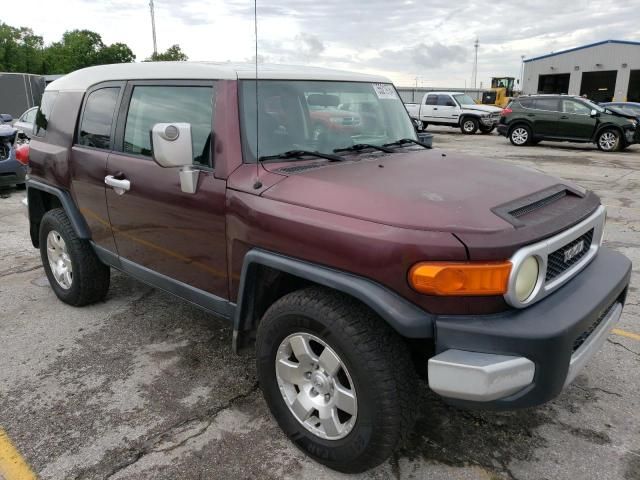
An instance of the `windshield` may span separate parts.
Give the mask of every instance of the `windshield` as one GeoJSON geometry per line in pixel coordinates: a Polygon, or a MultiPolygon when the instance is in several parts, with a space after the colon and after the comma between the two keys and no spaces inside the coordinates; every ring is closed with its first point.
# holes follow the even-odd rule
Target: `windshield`
{"type": "Polygon", "coordinates": [[[465,94],[460,94],[462,95],[454,95],[454,97],[458,103],[462,106],[467,105],[476,105],[476,103],[469,95],[465,94]]]}
{"type": "Polygon", "coordinates": [[[246,162],[255,162],[257,157],[276,155],[293,150],[316,151],[327,154],[333,154],[334,150],[360,144],[382,145],[405,138],[417,139],[414,127],[393,85],[354,82],[269,80],[258,80],[258,101],[256,102],[256,80],[241,81],[241,122],[243,130],[244,158],[246,162]],[[256,122],[259,138],[256,146],[256,122]]]}
{"type": "Polygon", "coordinates": [[[595,109],[597,111],[601,113],[605,112],[605,108],[585,98],[581,98],[581,100],[584,104],[588,105],[591,109],[595,109]]]}

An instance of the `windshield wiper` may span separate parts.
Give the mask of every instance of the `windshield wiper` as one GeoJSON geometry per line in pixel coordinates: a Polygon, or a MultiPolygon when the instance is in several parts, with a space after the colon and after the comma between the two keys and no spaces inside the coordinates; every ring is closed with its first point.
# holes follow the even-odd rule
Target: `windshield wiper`
{"type": "Polygon", "coordinates": [[[332,150],[336,153],[341,152],[348,152],[346,151],[355,152],[359,152],[365,149],[369,148],[387,153],[393,153],[393,150],[383,147],[385,146],[380,146],[369,144],[360,143],[348,147],[340,148],[332,150]]]}
{"type": "Polygon", "coordinates": [[[388,143],[381,145],[384,147],[399,146],[403,146],[409,144],[415,144],[423,147],[427,149],[431,149],[432,147],[426,144],[411,138],[404,138],[394,142],[388,143]]]}
{"type": "Polygon", "coordinates": [[[288,151],[274,155],[262,156],[258,158],[258,161],[266,161],[283,159],[283,160],[303,157],[304,156],[312,156],[326,159],[330,161],[346,161],[343,157],[336,155],[322,153],[317,151],[297,150],[290,150],[288,151]]]}

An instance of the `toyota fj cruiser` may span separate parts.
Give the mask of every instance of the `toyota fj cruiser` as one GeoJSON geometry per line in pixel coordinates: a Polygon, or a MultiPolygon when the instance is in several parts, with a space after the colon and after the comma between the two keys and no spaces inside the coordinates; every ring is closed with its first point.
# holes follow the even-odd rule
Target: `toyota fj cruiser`
{"type": "Polygon", "coordinates": [[[32,242],[39,250],[52,289],[61,300],[75,307],[102,300],[107,292],[112,267],[231,321],[235,349],[255,344],[258,379],[275,419],[294,443],[318,461],[340,471],[359,472],[385,461],[411,427],[419,378],[426,378],[430,388],[450,403],[469,408],[510,409],[537,405],[556,397],[597,351],[621,315],[630,275],[629,259],[601,245],[606,212],[596,195],[566,181],[501,163],[426,148],[418,141],[412,122],[393,85],[386,78],[318,69],[261,66],[258,80],[254,68],[227,64],[145,63],[94,67],[74,72],[50,84],[44,93],[29,151],[28,207],[32,242]],[[347,105],[357,116],[338,113],[337,105],[347,105]],[[320,111],[324,127],[336,123],[335,128],[317,128],[320,111]]]}

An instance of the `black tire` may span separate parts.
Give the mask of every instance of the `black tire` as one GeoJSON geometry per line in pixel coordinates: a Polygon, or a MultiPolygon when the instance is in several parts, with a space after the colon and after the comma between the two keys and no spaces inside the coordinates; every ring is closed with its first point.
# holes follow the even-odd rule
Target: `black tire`
{"type": "Polygon", "coordinates": [[[15,186],[16,190],[25,190],[26,188],[26,183],[22,183],[20,184],[16,184],[15,186]]]}
{"type": "Polygon", "coordinates": [[[621,134],[617,129],[613,128],[607,128],[599,132],[596,139],[596,143],[598,147],[601,151],[608,152],[613,152],[620,151],[622,147],[624,140],[621,134]]]}
{"type": "Polygon", "coordinates": [[[462,133],[470,135],[475,134],[479,128],[479,123],[477,119],[472,117],[466,117],[462,119],[460,126],[462,133]]]}
{"type": "Polygon", "coordinates": [[[428,123],[423,121],[421,126],[422,130],[422,131],[426,130],[429,124],[428,123]]]}
{"type": "MultiPolygon", "coordinates": [[[[282,429],[297,447],[319,462],[341,472],[354,473],[365,471],[385,461],[399,445],[410,431],[414,417],[414,396],[418,380],[410,359],[408,348],[396,332],[365,306],[346,295],[321,287],[310,287],[284,296],[273,304],[265,314],[258,328],[256,344],[256,357],[258,377],[267,404],[282,429]],[[276,372],[276,355],[281,354],[281,344],[296,333],[310,334],[320,339],[335,352],[346,368],[357,398],[357,416],[352,428],[343,438],[328,440],[308,430],[293,414],[281,393],[276,372]]],[[[296,392],[304,391],[296,386],[296,392]]]]}
{"type": "Polygon", "coordinates": [[[480,126],[479,129],[481,134],[488,134],[492,133],[495,128],[495,126],[487,127],[480,126]]]}
{"type": "Polygon", "coordinates": [[[519,124],[512,127],[509,131],[509,139],[513,145],[518,146],[523,146],[530,145],[532,139],[532,135],[531,128],[524,124],[519,124]]]}
{"type": "Polygon", "coordinates": [[[46,275],[53,290],[58,298],[69,305],[82,306],[102,300],[108,292],[110,280],[110,269],[99,260],[89,242],[77,237],[68,218],[63,209],[54,209],[47,212],[42,219],[39,232],[39,240],[41,257],[46,275]],[[72,267],[70,287],[66,288],[56,279],[52,271],[47,251],[48,247],[48,238],[50,231],[55,238],[56,231],[63,241],[72,267]]]}

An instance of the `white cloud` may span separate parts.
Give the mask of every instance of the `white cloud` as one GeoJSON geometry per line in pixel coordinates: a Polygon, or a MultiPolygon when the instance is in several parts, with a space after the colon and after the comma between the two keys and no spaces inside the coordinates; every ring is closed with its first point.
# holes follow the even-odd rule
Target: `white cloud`
{"type": "MultiPolygon", "coordinates": [[[[486,85],[492,75],[519,75],[522,55],[532,56],[610,38],[640,40],[640,26],[635,2],[612,2],[608,0],[579,0],[563,3],[552,0],[520,0],[516,3],[436,0],[426,2],[373,0],[258,0],[259,56],[269,61],[317,65],[387,74],[399,85],[414,84],[416,76],[421,84],[433,86],[463,86],[471,77],[474,37],[480,38],[478,78],[486,85]]],[[[254,43],[253,4],[252,0],[155,0],[158,47],[162,50],[177,42],[192,60],[241,61],[255,57],[254,43]]],[[[100,33],[106,43],[121,42],[128,44],[140,60],[149,56],[152,50],[148,0],[31,0],[28,15],[20,8],[4,9],[2,21],[15,26],[30,26],[48,42],[58,40],[65,30],[86,28],[100,33]]]]}

